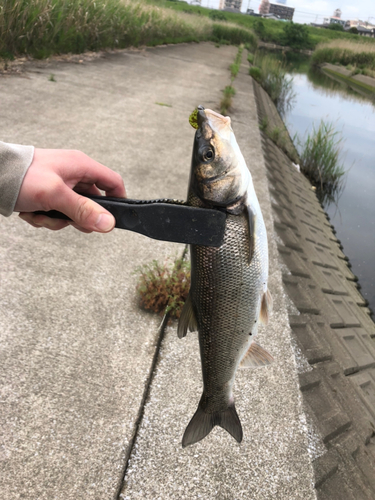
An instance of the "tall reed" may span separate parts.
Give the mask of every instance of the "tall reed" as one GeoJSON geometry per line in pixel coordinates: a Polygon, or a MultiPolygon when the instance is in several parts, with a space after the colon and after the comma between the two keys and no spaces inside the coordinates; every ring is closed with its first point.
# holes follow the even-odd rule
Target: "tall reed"
{"type": "Polygon", "coordinates": [[[294,97],[293,82],[293,78],[287,75],[286,65],[271,55],[265,55],[257,51],[254,58],[254,65],[250,69],[250,75],[256,79],[267,92],[276,106],[282,118],[287,113],[293,102],[294,97]]]}
{"type": "Polygon", "coordinates": [[[338,63],[345,66],[350,65],[357,67],[367,67],[370,69],[375,70],[375,44],[366,41],[360,42],[355,42],[344,40],[335,40],[329,43],[318,45],[311,58],[311,62],[313,65],[317,65],[325,63],[338,63]]]}
{"type": "Polygon", "coordinates": [[[297,139],[297,148],[300,154],[300,167],[302,172],[316,188],[318,197],[322,203],[327,203],[334,200],[337,195],[342,189],[345,171],[341,161],[342,145],[342,137],[340,133],[335,130],[334,124],[321,120],[318,128],[313,127],[312,132],[308,134],[306,140],[297,139]]]}
{"type": "Polygon", "coordinates": [[[54,53],[78,53],[90,50],[98,50],[106,48],[121,48],[132,46],[211,40],[227,43],[254,42],[256,38],[252,31],[225,23],[216,23],[206,17],[188,15],[152,5],[141,0],[0,0],[0,57],[11,58],[17,55],[28,54],[37,57],[45,57],[54,53]]]}

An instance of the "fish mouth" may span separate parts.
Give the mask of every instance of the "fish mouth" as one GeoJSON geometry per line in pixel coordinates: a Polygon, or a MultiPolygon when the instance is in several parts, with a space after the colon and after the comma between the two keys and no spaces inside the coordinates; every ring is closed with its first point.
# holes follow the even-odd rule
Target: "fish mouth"
{"type": "Polygon", "coordinates": [[[232,169],[228,169],[222,173],[211,177],[210,178],[202,179],[202,184],[206,185],[222,180],[230,174],[231,177],[238,177],[239,174],[235,174],[231,173],[235,170],[233,167],[232,169]]]}

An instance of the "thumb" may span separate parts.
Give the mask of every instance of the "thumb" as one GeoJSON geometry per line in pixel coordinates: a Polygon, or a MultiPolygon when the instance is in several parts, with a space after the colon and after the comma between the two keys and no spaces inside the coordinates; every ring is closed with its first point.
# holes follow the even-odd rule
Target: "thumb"
{"type": "Polygon", "coordinates": [[[82,196],[67,187],[66,188],[55,202],[53,208],[65,214],[75,222],[79,226],[87,231],[108,232],[114,228],[115,224],[115,218],[107,211],[97,203],[90,199],[84,196],[82,196]]]}

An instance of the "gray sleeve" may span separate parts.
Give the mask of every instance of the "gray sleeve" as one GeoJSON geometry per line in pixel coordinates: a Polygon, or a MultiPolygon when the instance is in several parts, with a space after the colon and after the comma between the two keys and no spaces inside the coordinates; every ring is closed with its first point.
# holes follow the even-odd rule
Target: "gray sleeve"
{"type": "Polygon", "coordinates": [[[6,216],[10,216],[13,212],[24,177],[33,160],[34,150],[34,146],[25,146],[5,143],[0,141],[0,214],[6,216]]]}

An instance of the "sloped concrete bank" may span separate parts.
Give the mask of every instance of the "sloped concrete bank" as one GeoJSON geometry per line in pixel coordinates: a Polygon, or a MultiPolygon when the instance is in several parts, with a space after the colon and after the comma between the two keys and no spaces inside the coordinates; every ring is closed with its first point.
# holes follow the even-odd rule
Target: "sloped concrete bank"
{"type": "MultiPolygon", "coordinates": [[[[269,138],[266,134],[262,133],[262,145],[272,201],[272,211],[285,291],[290,298],[289,319],[295,340],[297,357],[301,360],[299,368],[299,383],[306,411],[313,426],[320,436],[322,446],[320,456],[314,459],[315,485],[319,499],[375,499],[375,326],[369,316],[370,312],[356,285],[356,278],[348,266],[348,260],[341,250],[339,242],[307,179],[298,171],[290,160],[269,138]]],[[[270,128],[283,127],[282,121],[267,93],[254,81],[254,88],[257,104],[259,122],[267,118],[270,128]]]]}

